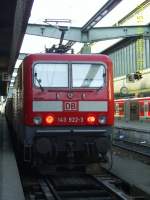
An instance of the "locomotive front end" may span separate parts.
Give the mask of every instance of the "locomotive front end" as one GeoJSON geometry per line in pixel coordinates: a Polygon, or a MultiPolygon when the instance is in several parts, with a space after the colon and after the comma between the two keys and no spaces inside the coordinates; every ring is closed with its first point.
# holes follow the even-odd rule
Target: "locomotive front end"
{"type": "MultiPolygon", "coordinates": [[[[24,77],[31,77],[25,80],[24,91],[24,118],[25,130],[24,146],[25,152],[32,152],[32,158],[47,161],[52,164],[61,164],[69,162],[78,163],[82,163],[95,162],[99,160],[109,151],[111,144],[111,135],[114,118],[113,114],[114,112],[113,108],[114,104],[113,99],[112,70],[112,64],[110,60],[107,56],[97,55],[48,55],[34,55],[26,61],[26,65],[31,65],[30,69],[24,68],[24,77]],[[31,82],[31,89],[30,91],[29,84],[31,82]]],[[[31,158],[31,156],[24,154],[27,158],[31,158]]]]}

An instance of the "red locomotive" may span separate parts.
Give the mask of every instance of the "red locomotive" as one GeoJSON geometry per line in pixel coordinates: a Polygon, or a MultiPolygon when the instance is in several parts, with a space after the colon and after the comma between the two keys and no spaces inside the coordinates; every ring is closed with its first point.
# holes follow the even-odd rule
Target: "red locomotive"
{"type": "Polygon", "coordinates": [[[109,57],[105,55],[85,55],[63,54],[46,54],[35,54],[27,56],[23,61],[18,70],[18,74],[15,81],[14,90],[12,101],[12,106],[10,106],[10,102],[8,100],[6,107],[6,116],[9,123],[12,124],[17,140],[18,151],[22,152],[24,160],[35,164],[45,162],[52,164],[65,164],[72,161],[75,164],[83,164],[100,160],[100,158],[106,155],[110,148],[112,128],[114,121],[114,109],[113,86],[112,63],[109,57]]]}
{"type": "Polygon", "coordinates": [[[146,121],[150,120],[150,97],[142,97],[140,98],[135,98],[123,99],[119,99],[115,100],[115,117],[120,119],[120,118],[128,120],[142,120],[146,121]]]}

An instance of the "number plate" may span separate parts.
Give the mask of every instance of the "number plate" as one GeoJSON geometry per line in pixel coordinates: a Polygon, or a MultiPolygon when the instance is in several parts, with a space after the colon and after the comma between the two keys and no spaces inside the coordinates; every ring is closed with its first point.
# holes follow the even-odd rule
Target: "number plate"
{"type": "Polygon", "coordinates": [[[61,123],[83,123],[84,122],[84,118],[82,117],[58,117],[58,122],[61,123]]]}
{"type": "Polygon", "coordinates": [[[77,102],[64,102],[64,111],[74,111],[78,110],[77,102]]]}

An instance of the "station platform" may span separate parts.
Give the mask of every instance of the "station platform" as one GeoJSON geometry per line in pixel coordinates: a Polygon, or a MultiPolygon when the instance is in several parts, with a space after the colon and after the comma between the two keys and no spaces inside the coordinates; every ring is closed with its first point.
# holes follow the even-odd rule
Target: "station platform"
{"type": "Polygon", "coordinates": [[[119,120],[115,120],[114,130],[113,133],[113,137],[114,139],[125,140],[135,143],[140,144],[146,146],[150,148],[150,122],[138,121],[131,121],[119,120]]]}
{"type": "Polygon", "coordinates": [[[132,158],[123,157],[118,155],[113,155],[113,165],[111,170],[110,170],[112,174],[113,174],[125,181],[136,188],[137,188],[144,192],[149,196],[150,196],[150,166],[143,163],[132,158]]]}
{"type": "Polygon", "coordinates": [[[21,182],[19,175],[16,161],[12,146],[11,144],[9,135],[6,123],[4,116],[0,116],[0,200],[25,200],[22,187],[21,182]]]}
{"type": "MultiPolygon", "coordinates": [[[[111,170],[111,172],[125,181],[131,185],[132,185],[144,192],[150,196],[150,166],[140,161],[133,159],[135,158],[126,157],[121,155],[120,156],[118,152],[115,152],[113,156],[113,166],[111,170]]],[[[115,120],[114,131],[114,138],[118,136],[123,136],[119,138],[122,140],[132,141],[136,143],[140,143],[150,148],[150,124],[149,122],[139,121],[132,121],[118,120],[119,119],[115,120]]]]}
{"type": "Polygon", "coordinates": [[[129,129],[137,131],[141,131],[145,132],[150,133],[150,122],[140,121],[131,121],[119,120],[115,120],[115,124],[114,127],[117,128],[122,128],[129,129]]]}

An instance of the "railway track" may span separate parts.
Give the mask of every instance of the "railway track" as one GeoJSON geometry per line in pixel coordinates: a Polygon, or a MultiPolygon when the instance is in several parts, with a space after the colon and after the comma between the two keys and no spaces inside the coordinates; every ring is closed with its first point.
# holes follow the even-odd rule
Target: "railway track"
{"type": "MultiPolygon", "coordinates": [[[[138,189],[132,186],[115,177],[107,171],[102,168],[99,175],[91,175],[83,173],[66,172],[56,173],[55,171],[54,175],[41,175],[37,174],[33,177],[30,176],[23,181],[23,185],[25,194],[25,199],[28,200],[86,200],[143,200],[149,200],[150,198],[146,196],[147,195],[138,189]]],[[[134,144],[128,141],[115,141],[114,146],[130,151],[133,151],[142,155],[144,154],[150,157],[149,152],[149,148],[145,152],[145,146],[140,146],[141,150],[139,150],[139,144],[134,144]],[[142,151],[143,148],[143,153],[142,151]]]]}
{"type": "Polygon", "coordinates": [[[141,157],[145,158],[150,161],[150,146],[149,131],[142,129],[144,128],[140,129],[133,127],[121,127],[119,126],[114,128],[114,134],[113,145],[114,149],[116,147],[120,149],[128,151],[138,155],[141,157]]]}
{"type": "Polygon", "coordinates": [[[116,140],[113,142],[113,146],[114,146],[130,151],[141,155],[149,158],[150,160],[150,147],[145,146],[141,144],[135,143],[130,141],[124,140],[116,140]]]}
{"type": "Polygon", "coordinates": [[[29,181],[29,180],[24,183],[24,188],[26,200],[86,200],[140,200],[148,200],[142,195],[129,195],[123,191],[123,188],[127,188],[119,179],[115,178],[115,179],[110,176],[100,176],[102,175],[96,176],[85,174],[69,174],[71,175],[65,174],[61,174],[63,175],[42,176],[42,177],[35,178],[29,181]]]}

